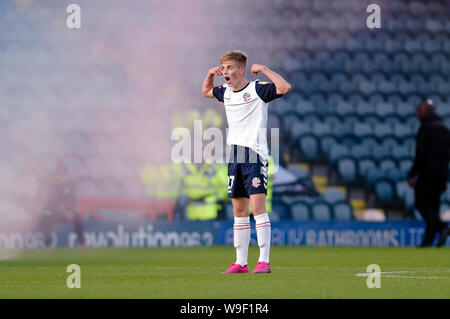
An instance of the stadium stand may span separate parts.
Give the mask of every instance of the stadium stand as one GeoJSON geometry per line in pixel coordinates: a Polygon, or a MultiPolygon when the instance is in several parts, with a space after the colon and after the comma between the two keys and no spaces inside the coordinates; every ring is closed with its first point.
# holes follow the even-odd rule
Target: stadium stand
{"type": "MultiPolygon", "coordinates": [[[[415,107],[424,98],[433,98],[439,115],[450,125],[450,3],[443,0],[432,1],[386,0],[379,2],[383,9],[383,27],[378,30],[369,30],[361,17],[370,1],[358,0],[311,1],[307,0],[277,1],[260,0],[256,9],[251,4],[239,5],[232,1],[229,8],[238,8],[245,13],[231,22],[222,15],[209,26],[218,32],[226,27],[232,32],[240,32],[245,43],[229,41],[223,45],[216,36],[203,49],[211,55],[208,61],[213,65],[224,47],[240,45],[254,52],[252,61],[263,61],[287,77],[293,88],[288,97],[272,102],[269,113],[269,127],[279,127],[282,147],[290,163],[301,163],[305,166],[289,165],[289,171],[299,179],[310,180],[322,193],[315,199],[274,197],[272,219],[319,220],[360,218],[360,210],[368,207],[401,212],[401,218],[419,218],[414,208],[414,192],[405,181],[414,155],[415,137],[419,124],[415,116],[415,107]],[[267,43],[256,42],[252,35],[256,32],[267,34],[267,43]],[[363,190],[363,202],[351,196],[355,187],[363,190]],[[314,175],[319,167],[325,167],[325,174],[314,175]]],[[[81,197],[133,198],[139,200],[149,197],[139,174],[151,156],[157,166],[168,160],[162,152],[149,151],[146,145],[153,145],[158,149],[167,149],[162,143],[169,135],[167,108],[149,105],[150,94],[133,94],[135,67],[122,58],[128,51],[107,53],[110,48],[84,35],[67,38],[65,28],[56,20],[44,24],[50,13],[60,10],[54,3],[40,7],[35,1],[23,7],[14,1],[1,1],[0,8],[3,17],[0,21],[0,97],[0,122],[6,129],[0,144],[10,154],[0,153],[0,169],[6,178],[1,183],[7,205],[22,205],[12,202],[15,194],[22,192],[31,200],[35,194],[36,185],[21,190],[13,189],[13,181],[27,176],[9,174],[13,167],[22,167],[24,158],[32,156],[47,170],[53,169],[61,157],[67,165],[81,197]],[[145,119],[150,116],[160,119],[148,126],[145,119]],[[71,60],[74,55],[80,58],[75,62],[71,60]]],[[[450,189],[442,196],[442,213],[448,210],[450,203],[450,189]]],[[[146,11],[146,6],[134,9],[118,2],[113,3],[123,10],[146,11]]],[[[191,92],[197,92],[199,84],[185,84],[191,92]]],[[[202,31],[203,25],[193,25],[194,34],[202,31]]],[[[220,1],[214,0],[208,6],[220,8],[220,1]]],[[[226,216],[231,219],[230,205],[226,205],[226,216]]],[[[102,36],[109,36],[108,30],[99,30],[102,36]]],[[[125,36],[118,30],[117,39],[125,36]]]]}

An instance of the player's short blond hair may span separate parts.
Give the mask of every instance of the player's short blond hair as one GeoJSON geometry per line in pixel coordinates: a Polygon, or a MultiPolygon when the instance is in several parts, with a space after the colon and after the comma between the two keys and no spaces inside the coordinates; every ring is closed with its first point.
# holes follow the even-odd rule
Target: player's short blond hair
{"type": "Polygon", "coordinates": [[[244,66],[246,66],[248,57],[247,58],[247,54],[239,50],[231,50],[233,51],[229,51],[222,55],[221,60],[220,58],[220,63],[223,64],[223,62],[232,60],[240,63],[244,66]]]}

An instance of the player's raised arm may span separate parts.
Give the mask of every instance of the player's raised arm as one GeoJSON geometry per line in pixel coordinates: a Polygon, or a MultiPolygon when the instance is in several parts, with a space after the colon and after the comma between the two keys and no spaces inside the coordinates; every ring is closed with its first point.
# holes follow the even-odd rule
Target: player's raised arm
{"type": "Polygon", "coordinates": [[[207,74],[202,86],[202,92],[203,96],[210,98],[214,98],[213,92],[214,84],[214,76],[216,75],[220,76],[223,75],[222,68],[222,67],[218,66],[220,67],[215,67],[210,69],[207,74]]]}
{"type": "Polygon", "coordinates": [[[267,66],[258,64],[253,64],[251,68],[251,72],[256,75],[260,72],[261,72],[267,76],[274,84],[276,88],[276,93],[280,95],[286,94],[290,91],[291,87],[291,85],[282,77],[277,73],[269,69],[267,66]]]}

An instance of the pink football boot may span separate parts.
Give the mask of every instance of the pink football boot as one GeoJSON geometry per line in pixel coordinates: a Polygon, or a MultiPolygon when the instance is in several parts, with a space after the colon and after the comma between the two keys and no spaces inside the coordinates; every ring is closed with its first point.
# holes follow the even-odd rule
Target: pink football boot
{"type": "Polygon", "coordinates": [[[221,273],[223,274],[227,274],[242,273],[247,273],[249,272],[248,267],[248,265],[242,266],[238,264],[231,264],[231,265],[227,271],[221,273]]]}
{"type": "Polygon", "coordinates": [[[271,273],[271,271],[269,263],[262,262],[258,262],[256,265],[255,270],[254,268],[253,274],[264,273],[271,273]]]}

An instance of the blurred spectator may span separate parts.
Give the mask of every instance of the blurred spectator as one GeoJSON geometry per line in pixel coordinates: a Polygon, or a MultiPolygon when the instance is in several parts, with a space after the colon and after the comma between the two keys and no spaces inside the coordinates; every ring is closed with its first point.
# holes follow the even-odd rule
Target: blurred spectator
{"type": "Polygon", "coordinates": [[[417,109],[417,116],[421,123],[416,139],[416,146],[415,157],[412,168],[409,173],[408,184],[415,189],[415,205],[426,223],[425,235],[420,247],[427,247],[432,245],[437,233],[441,234],[437,246],[439,247],[445,244],[445,241],[450,232],[449,226],[441,220],[439,215],[441,194],[446,190],[446,185],[448,177],[449,154],[450,148],[450,132],[440,117],[436,115],[432,100],[428,100],[420,103],[417,109]],[[413,179],[417,175],[417,182],[413,179]]]}
{"type": "Polygon", "coordinates": [[[85,242],[83,225],[80,214],[76,206],[75,183],[70,178],[67,169],[64,164],[60,163],[55,170],[54,174],[50,177],[44,209],[44,214],[41,220],[40,225],[41,229],[44,233],[46,246],[50,245],[51,241],[51,232],[55,230],[54,228],[58,223],[63,224],[69,223],[73,225],[74,230],[77,235],[79,245],[83,247],[85,246],[85,242]]]}
{"type": "Polygon", "coordinates": [[[218,197],[211,178],[214,176],[214,167],[208,163],[199,164],[189,163],[182,163],[184,174],[182,182],[182,196],[186,197],[188,202],[186,207],[186,211],[185,215],[188,220],[209,220],[218,218],[218,213],[220,204],[218,202],[218,197]]]}

